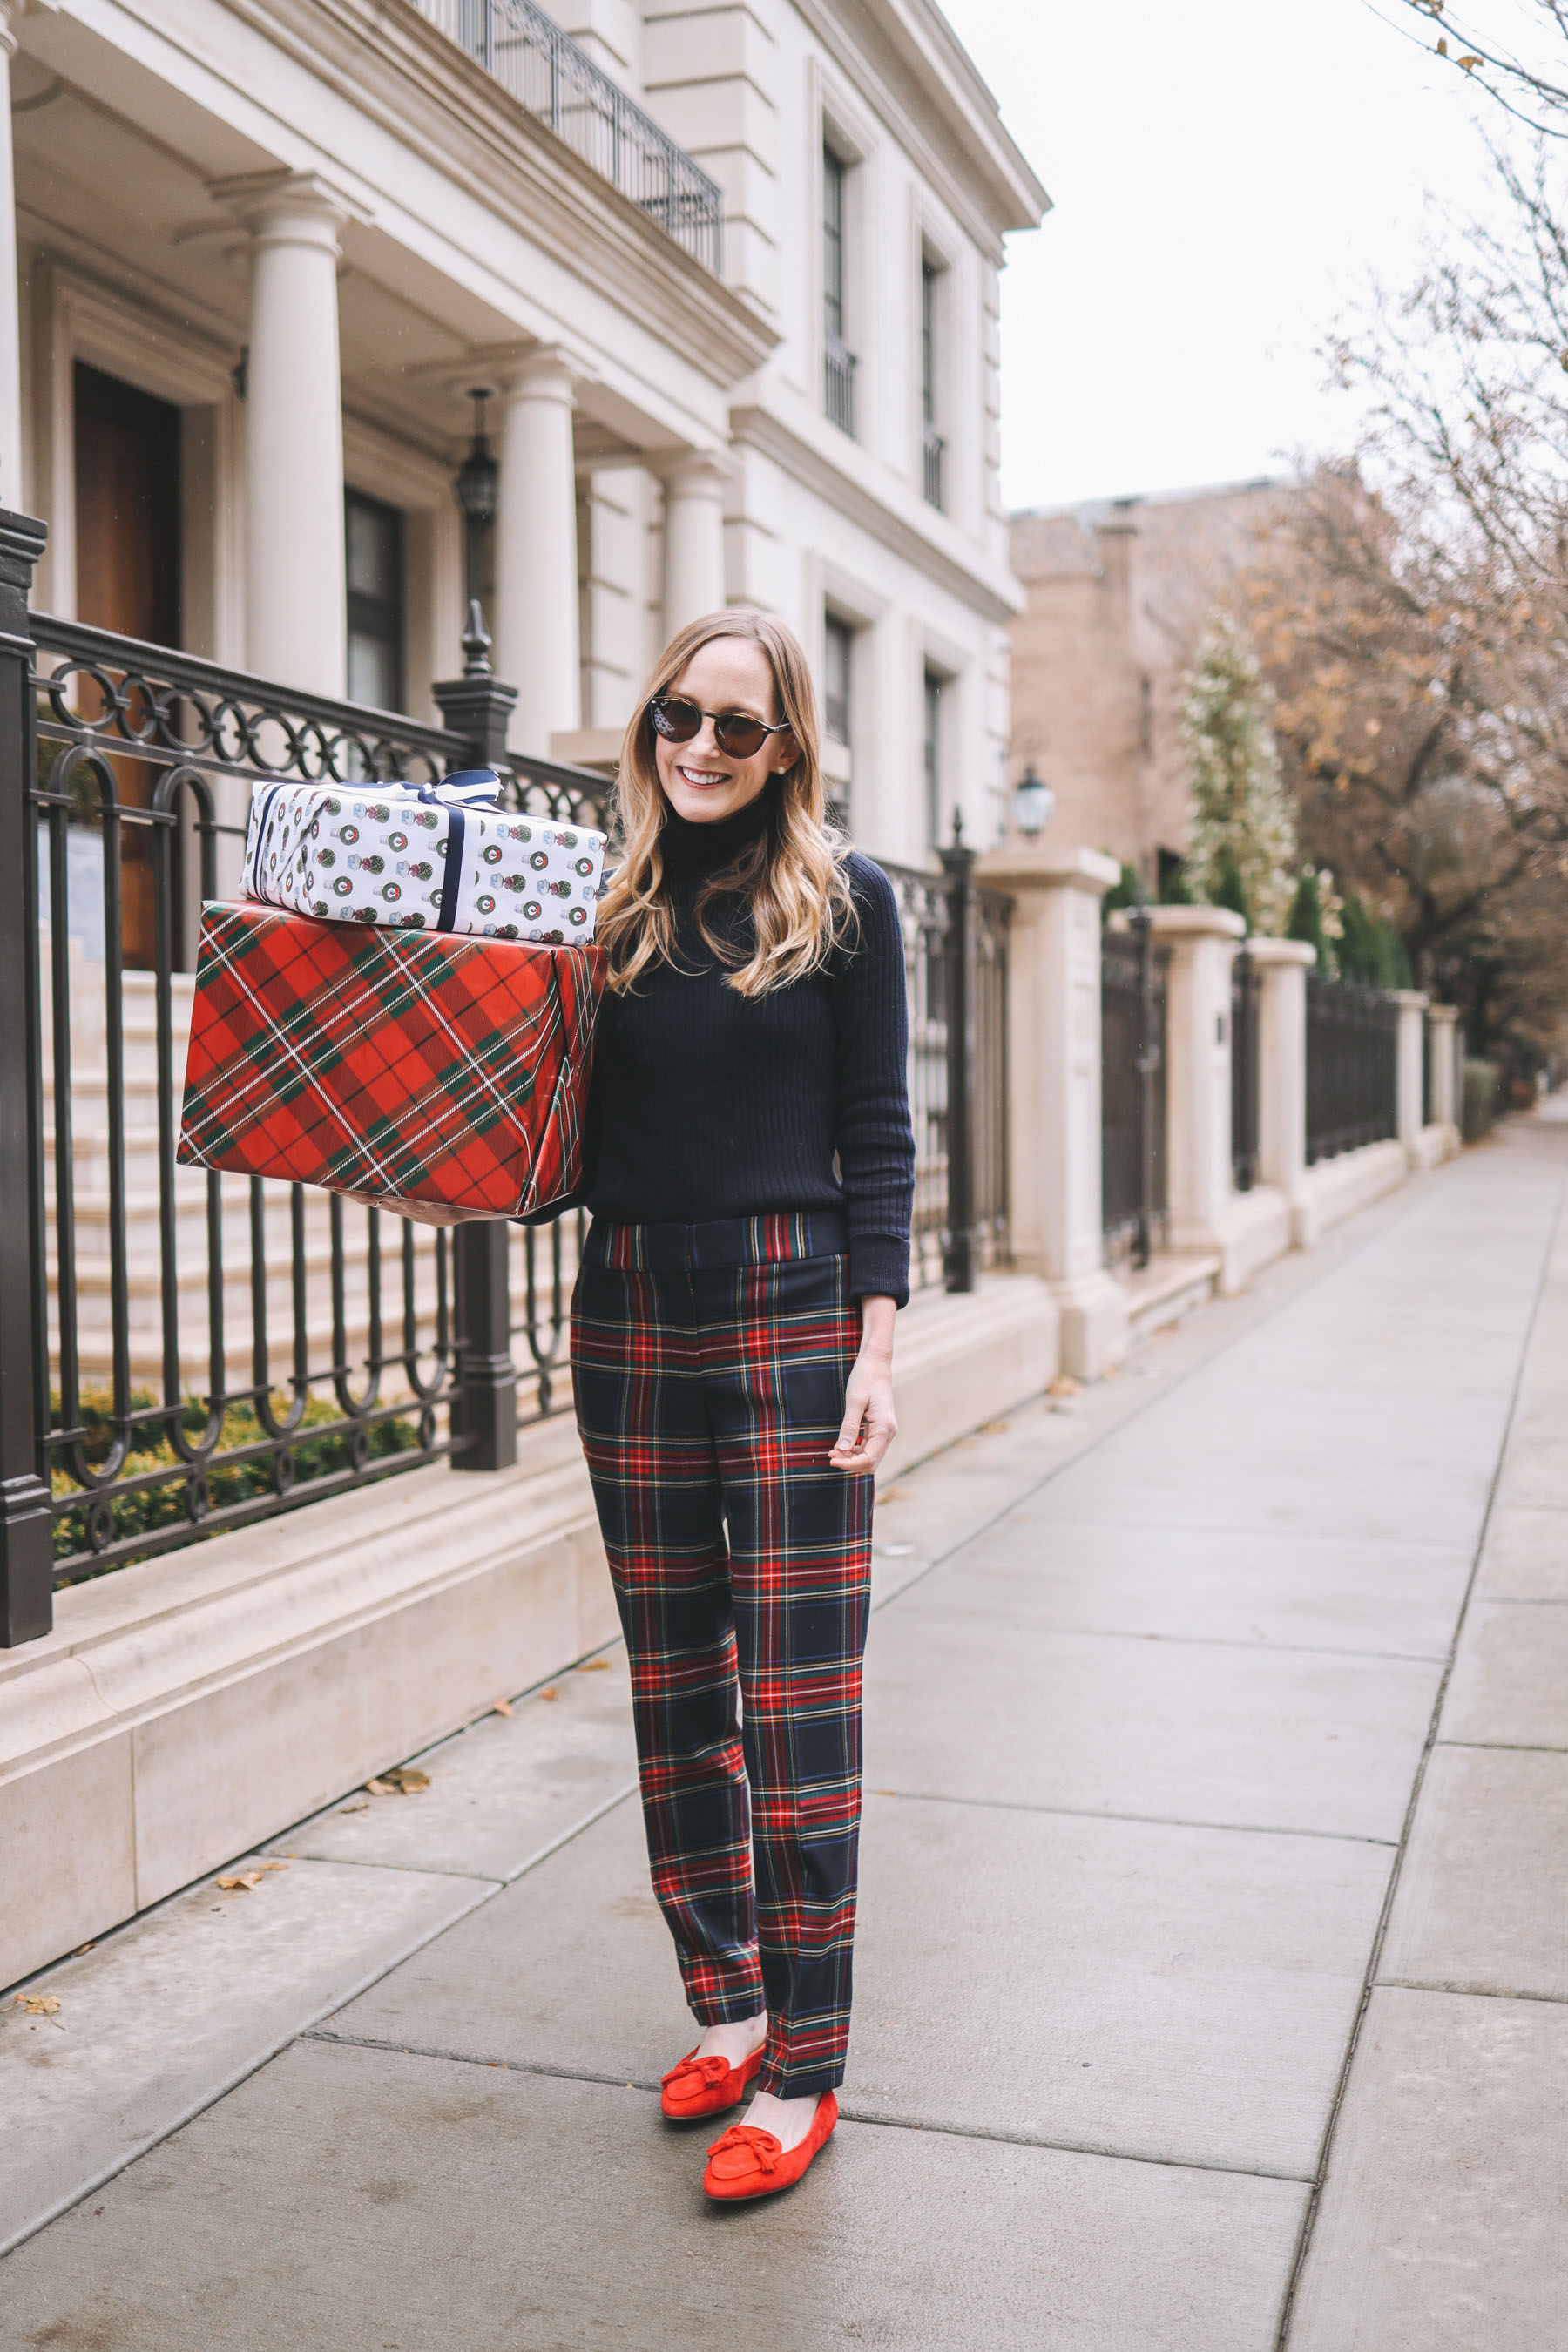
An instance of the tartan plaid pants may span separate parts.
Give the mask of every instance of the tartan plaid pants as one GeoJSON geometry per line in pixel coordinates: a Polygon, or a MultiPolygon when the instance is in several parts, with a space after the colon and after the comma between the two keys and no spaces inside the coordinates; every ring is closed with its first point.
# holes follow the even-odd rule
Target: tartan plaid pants
{"type": "Polygon", "coordinates": [[[861,1330],[858,1304],[847,1296],[842,1217],[816,1213],[684,1226],[593,1224],[573,1304],[572,1360],[576,1412],[629,1654],[642,1799],[654,1890],[673,1935],[689,2005],[704,2025],[768,2012],[768,2040],[758,2086],[786,2097],[834,2089],[843,2078],[850,2005],[861,1766],[861,1666],[868,1609],[873,1480],[829,1466],[861,1330]]]}

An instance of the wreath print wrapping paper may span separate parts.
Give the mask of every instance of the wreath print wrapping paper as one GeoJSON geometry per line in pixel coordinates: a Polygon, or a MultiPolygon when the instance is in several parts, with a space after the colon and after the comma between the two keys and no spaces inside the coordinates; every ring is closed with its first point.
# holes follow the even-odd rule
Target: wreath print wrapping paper
{"type": "Polygon", "coordinates": [[[481,801],[438,786],[427,797],[412,786],[292,783],[260,780],[253,786],[242,884],[247,897],[301,914],[400,929],[431,929],[552,944],[592,940],[601,883],[605,835],[591,828],[495,809],[492,792],[481,801]]]}
{"type": "Polygon", "coordinates": [[[531,1213],[568,1195],[580,1181],[582,1132],[603,976],[603,950],[594,947],[556,948],[317,920],[250,902],[204,906],[178,1159],[187,1164],[506,1216],[531,1213]]]}

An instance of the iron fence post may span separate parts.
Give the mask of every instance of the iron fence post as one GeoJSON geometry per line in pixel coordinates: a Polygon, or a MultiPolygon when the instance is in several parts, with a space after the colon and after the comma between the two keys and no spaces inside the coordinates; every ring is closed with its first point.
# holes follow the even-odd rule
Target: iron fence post
{"type": "MultiPolygon", "coordinates": [[[[458,1356],[458,1389],[450,1409],[454,1470],[490,1472],[512,1465],[518,1455],[517,1370],[511,1355],[509,1222],[486,1218],[462,1224],[454,1231],[454,1281],[458,1356]]],[[[463,739],[466,758],[475,765],[506,766],[506,737],[519,689],[495,679],[489,662],[489,641],[478,601],[474,601],[462,643],[466,658],[463,677],[436,685],[431,691],[447,727],[463,739]]]]}
{"type": "Polygon", "coordinates": [[[1137,943],[1138,1013],[1138,1204],[1131,1257],[1135,1268],[1148,1266],[1152,1254],[1152,1227],[1155,1184],[1154,1161],[1155,1144],[1154,1087],[1158,1060],[1154,1036],[1153,944],[1151,915],[1140,887],[1134,906],[1129,911],[1129,926],[1137,943]]]}
{"type": "Polygon", "coordinates": [[[951,1292],[973,1292],[975,1279],[973,1069],[974,1066],[971,977],[975,852],[963,842],[961,812],[954,811],[952,845],[938,852],[947,880],[948,909],[947,952],[947,1234],[943,1252],[945,1287],[951,1292]]]}
{"type": "Polygon", "coordinates": [[[41,520],[0,510],[0,875],[11,877],[0,893],[0,999],[10,1012],[0,1026],[0,1195],[8,1212],[0,1220],[0,1646],[14,1646],[47,1634],[52,1626],[53,1543],[49,1486],[43,1471],[49,1412],[42,1159],[41,1002],[37,950],[39,912],[37,816],[29,796],[35,755],[28,606],[33,571],[47,535],[41,520]]]}

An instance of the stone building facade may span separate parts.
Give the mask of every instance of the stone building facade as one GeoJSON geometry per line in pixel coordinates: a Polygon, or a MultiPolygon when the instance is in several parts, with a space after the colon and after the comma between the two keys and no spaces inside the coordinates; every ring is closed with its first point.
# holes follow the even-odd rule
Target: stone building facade
{"type": "Polygon", "coordinates": [[[313,688],[431,716],[430,683],[458,670],[465,555],[451,481],[468,442],[471,387],[487,388],[500,479],[489,573],[495,668],[519,687],[514,747],[582,761],[610,757],[647,663],[671,626],[730,599],[783,614],[824,665],[836,788],[861,840],[888,856],[922,858],[960,804],[979,835],[997,830],[1008,728],[1005,638],[1017,603],[998,489],[996,291],[1005,234],[1037,225],[1047,199],[970,63],[931,0],[563,0],[557,23],[526,0],[0,0],[0,91],[14,148],[0,154],[0,500],[43,516],[51,533],[37,595],[45,607],[313,688]]]}

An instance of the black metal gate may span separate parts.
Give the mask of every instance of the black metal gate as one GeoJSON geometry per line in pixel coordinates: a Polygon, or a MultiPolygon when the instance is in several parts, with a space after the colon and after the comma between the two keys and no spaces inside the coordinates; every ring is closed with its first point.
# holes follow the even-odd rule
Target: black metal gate
{"type": "Polygon", "coordinates": [[[1248,1192],[1257,1181],[1258,1153],[1259,1061],[1258,1020],[1258,986],[1256,966],[1247,942],[1242,940],[1232,961],[1231,1010],[1231,1150],[1233,1181],[1237,1192],[1248,1192]]]}
{"type": "Polygon", "coordinates": [[[1108,1257],[1126,1257],[1134,1266],[1147,1265],[1156,1235],[1163,1233],[1167,1212],[1166,1156],[1166,1005],[1169,951],[1156,947],[1146,909],[1132,909],[1125,931],[1108,929],[1101,937],[1101,1207],[1108,1257]]]}
{"type": "Polygon", "coordinates": [[[1309,971],[1307,981],[1306,1087],[1306,1154],[1309,1164],[1394,1136],[1397,1130],[1397,1063],[1398,1006],[1393,995],[1309,971]]]}

